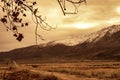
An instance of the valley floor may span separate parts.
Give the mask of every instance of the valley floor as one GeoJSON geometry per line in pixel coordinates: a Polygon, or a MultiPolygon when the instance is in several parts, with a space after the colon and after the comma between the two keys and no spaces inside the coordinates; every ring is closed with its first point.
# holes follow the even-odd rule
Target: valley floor
{"type": "MultiPolygon", "coordinates": [[[[86,61],[84,62],[68,63],[49,63],[33,64],[19,64],[18,63],[19,67],[17,65],[17,69],[13,70],[15,69],[11,70],[11,72],[15,72],[15,70],[28,70],[32,72],[44,75],[48,75],[57,77],[59,79],[54,79],[57,80],[120,80],[120,62],[114,62],[104,61],[106,62],[99,61],[95,61],[93,62],[86,61]]],[[[1,73],[2,72],[6,70],[0,69],[1,73]]],[[[50,80],[52,80],[51,78],[50,80]]],[[[10,70],[9,71],[10,73],[10,70]]]]}

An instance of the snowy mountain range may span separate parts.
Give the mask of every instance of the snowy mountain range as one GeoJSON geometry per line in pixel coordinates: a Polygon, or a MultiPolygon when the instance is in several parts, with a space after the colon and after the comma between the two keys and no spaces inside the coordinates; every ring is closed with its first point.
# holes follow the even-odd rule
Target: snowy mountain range
{"type": "Polygon", "coordinates": [[[61,40],[53,41],[48,42],[46,45],[50,45],[51,44],[52,45],[58,43],[60,43],[71,46],[76,45],[82,43],[86,41],[87,42],[96,42],[100,39],[106,35],[110,36],[115,33],[119,31],[120,31],[120,25],[111,25],[113,26],[109,26],[100,30],[96,32],[91,33],[86,35],[82,35],[75,37],[65,39],[61,40]]]}
{"type": "Polygon", "coordinates": [[[35,59],[35,61],[47,60],[49,61],[53,60],[54,61],[59,60],[57,61],[64,60],[98,60],[115,60],[120,61],[120,25],[113,25],[106,28],[102,29],[99,31],[80,37],[82,38],[77,37],[77,38],[68,39],[57,41],[53,41],[49,42],[46,44],[36,45],[23,48],[16,49],[6,52],[1,52],[0,55],[0,61],[1,61],[6,58],[10,58],[14,60],[26,60],[30,61],[34,59],[35,59]]]}

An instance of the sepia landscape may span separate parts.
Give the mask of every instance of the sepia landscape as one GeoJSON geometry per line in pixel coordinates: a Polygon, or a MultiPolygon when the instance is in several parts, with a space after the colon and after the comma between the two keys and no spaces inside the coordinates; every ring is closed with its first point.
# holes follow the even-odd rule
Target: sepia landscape
{"type": "Polygon", "coordinates": [[[0,34],[1,39],[0,40],[0,80],[120,80],[120,0],[105,0],[101,1],[93,0],[55,0],[51,1],[45,0],[35,0],[37,1],[29,0],[1,0],[0,3],[0,34]]]}

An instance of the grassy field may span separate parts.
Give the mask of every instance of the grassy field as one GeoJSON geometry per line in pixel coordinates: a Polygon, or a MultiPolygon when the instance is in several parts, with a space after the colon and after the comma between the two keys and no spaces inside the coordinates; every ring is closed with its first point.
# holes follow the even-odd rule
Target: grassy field
{"type": "MultiPolygon", "coordinates": [[[[50,75],[49,78],[50,76],[53,78],[49,79],[44,79],[46,80],[120,80],[120,62],[115,62],[103,61],[105,62],[99,61],[80,61],[82,62],[63,63],[49,63],[33,64],[19,64],[21,69],[28,70],[33,72],[40,73],[41,75],[45,74],[43,75],[50,75]],[[59,76],[59,79],[58,78],[59,76]]],[[[4,67],[0,67],[0,71],[3,72],[8,70],[1,69],[4,67]]],[[[13,70],[12,72],[11,70],[11,73],[18,74],[18,73],[13,70]]],[[[21,77],[27,76],[24,78],[29,77],[30,77],[30,75],[28,76],[25,75],[21,77]]],[[[41,79],[35,79],[38,80],[43,80],[41,79]]],[[[24,70],[22,74],[25,72],[26,73],[24,70]]],[[[40,76],[39,76],[40,78],[42,77],[40,76]]],[[[10,72],[10,70],[8,71],[10,72]]],[[[24,80],[23,78],[22,80],[24,80]]],[[[33,80],[32,78],[31,80],[33,80]]]]}
{"type": "Polygon", "coordinates": [[[54,74],[54,73],[58,73],[70,75],[74,75],[78,78],[85,78],[85,80],[86,80],[87,77],[90,80],[94,79],[93,78],[97,80],[120,80],[120,62],[107,62],[109,61],[103,62],[99,61],[89,62],[90,61],[86,62],[72,63],[54,63],[50,64],[52,63],[40,64],[30,64],[26,65],[37,70],[41,70],[40,71],[42,70],[50,72],[54,74]]]}

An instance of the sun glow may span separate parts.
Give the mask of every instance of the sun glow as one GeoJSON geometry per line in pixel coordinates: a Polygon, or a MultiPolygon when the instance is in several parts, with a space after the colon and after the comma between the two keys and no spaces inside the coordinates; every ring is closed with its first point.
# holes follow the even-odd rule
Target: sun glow
{"type": "Polygon", "coordinates": [[[95,27],[97,24],[98,23],[78,23],[74,24],[75,27],[79,29],[87,29],[95,27]]]}
{"type": "Polygon", "coordinates": [[[117,7],[116,9],[117,13],[119,13],[120,15],[120,7],[117,7]]]}

